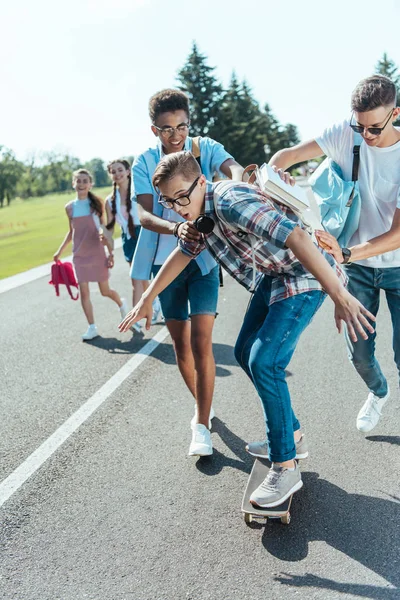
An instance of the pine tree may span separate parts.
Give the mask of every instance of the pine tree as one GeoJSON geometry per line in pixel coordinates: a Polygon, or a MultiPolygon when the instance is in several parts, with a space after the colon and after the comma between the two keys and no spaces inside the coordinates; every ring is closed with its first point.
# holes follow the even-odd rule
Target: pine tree
{"type": "MultiPolygon", "coordinates": [[[[377,63],[375,67],[375,72],[378,74],[384,75],[391,79],[396,86],[397,90],[397,104],[400,100],[400,74],[397,66],[394,61],[389,58],[385,51],[382,58],[377,63]]],[[[400,118],[395,121],[394,125],[400,125],[400,118]]]]}
{"type": "Polygon", "coordinates": [[[179,83],[179,88],[187,94],[190,102],[191,118],[191,135],[207,135],[214,124],[217,117],[217,110],[222,94],[222,87],[214,75],[215,67],[211,67],[206,64],[207,57],[200,53],[195,42],[193,42],[192,50],[186,61],[182,69],[178,72],[177,79],[179,83]]]}

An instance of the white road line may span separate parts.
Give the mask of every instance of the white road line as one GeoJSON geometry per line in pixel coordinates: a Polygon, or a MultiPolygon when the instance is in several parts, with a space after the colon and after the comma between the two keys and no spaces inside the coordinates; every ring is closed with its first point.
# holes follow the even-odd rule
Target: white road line
{"type": "MultiPolygon", "coordinates": [[[[4,293],[11,290],[31,282],[42,277],[49,276],[51,272],[51,267],[54,262],[49,262],[49,263],[36,267],[24,272],[16,274],[16,275],[6,278],[0,280],[0,294],[4,293]]],[[[121,238],[116,238],[114,245],[114,249],[122,248],[122,242],[121,238]]],[[[72,261],[72,255],[62,258],[63,261],[72,261]]]]}
{"type": "Polygon", "coordinates": [[[163,327],[152,339],[113,376],[88,400],[58,428],[55,432],[0,484],[0,508],[45,462],[109,397],[142,363],[145,359],[149,357],[159,344],[163,342],[168,335],[167,327],[163,327]]]}

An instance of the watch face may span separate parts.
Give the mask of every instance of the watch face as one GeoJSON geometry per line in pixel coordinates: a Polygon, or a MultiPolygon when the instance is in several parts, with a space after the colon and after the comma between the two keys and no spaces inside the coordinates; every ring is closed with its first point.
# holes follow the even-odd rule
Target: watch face
{"type": "Polygon", "coordinates": [[[344,260],[345,265],[349,260],[351,256],[351,252],[350,249],[346,248],[342,248],[342,253],[344,260]]]}

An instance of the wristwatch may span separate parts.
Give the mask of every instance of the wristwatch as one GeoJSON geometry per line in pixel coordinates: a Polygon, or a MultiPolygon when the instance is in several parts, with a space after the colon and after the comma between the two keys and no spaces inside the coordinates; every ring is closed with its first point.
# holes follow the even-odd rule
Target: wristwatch
{"type": "Polygon", "coordinates": [[[343,263],[341,264],[349,264],[351,257],[351,250],[348,248],[344,247],[342,248],[341,248],[343,259],[343,263]]]}

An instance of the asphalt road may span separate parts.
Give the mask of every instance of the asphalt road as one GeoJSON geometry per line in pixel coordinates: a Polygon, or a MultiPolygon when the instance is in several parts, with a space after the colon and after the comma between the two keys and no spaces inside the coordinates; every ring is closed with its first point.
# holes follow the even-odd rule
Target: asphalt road
{"type": "MultiPolygon", "coordinates": [[[[347,360],[344,342],[334,330],[332,302],[327,301],[303,337],[289,368],[289,383],[295,408],[310,442],[310,458],[302,464],[304,488],[294,496],[290,526],[274,522],[247,527],[239,509],[253,460],[244,452],[244,442],[262,438],[264,429],[258,397],[234,360],[233,347],[248,300],[248,294],[228,277],[221,293],[214,337],[217,374],[213,431],[214,457],[195,460],[187,456],[194,403],[178,374],[169,337],[156,349],[0,508],[1,527],[0,598],[10,600],[204,600],[354,599],[394,600],[400,598],[400,525],[399,394],[392,355],[390,319],[384,302],[378,320],[378,355],[394,391],[378,427],[366,437],[355,430],[355,416],[368,393],[347,360]]],[[[118,333],[118,309],[95,291],[93,297],[101,338],[84,345],[79,337],[86,327],[82,310],[64,294],[58,299],[44,277],[0,295],[1,378],[0,479],[5,479],[134,356],[161,327],[154,328],[144,336],[118,333]]],[[[130,296],[130,280],[119,249],[112,284],[126,296],[130,296]]]]}

